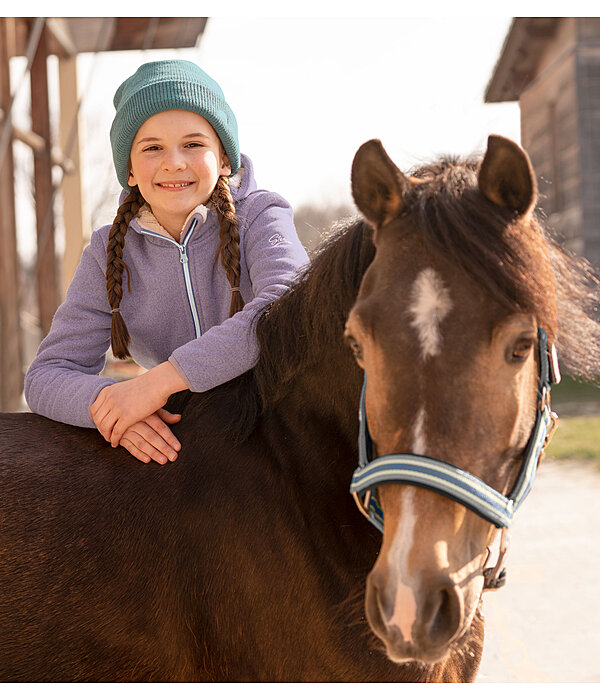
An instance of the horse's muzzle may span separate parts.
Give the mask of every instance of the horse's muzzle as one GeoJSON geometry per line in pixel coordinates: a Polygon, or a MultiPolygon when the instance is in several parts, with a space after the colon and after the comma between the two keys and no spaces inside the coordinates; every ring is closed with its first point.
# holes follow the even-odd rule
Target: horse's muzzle
{"type": "Polygon", "coordinates": [[[443,576],[428,582],[423,581],[413,592],[415,599],[415,610],[406,617],[406,610],[395,610],[395,587],[389,585],[373,571],[368,578],[365,601],[366,616],[373,632],[384,643],[388,657],[396,663],[415,661],[426,663],[434,663],[443,659],[468,631],[468,625],[465,619],[463,595],[460,587],[447,577],[443,576]]]}

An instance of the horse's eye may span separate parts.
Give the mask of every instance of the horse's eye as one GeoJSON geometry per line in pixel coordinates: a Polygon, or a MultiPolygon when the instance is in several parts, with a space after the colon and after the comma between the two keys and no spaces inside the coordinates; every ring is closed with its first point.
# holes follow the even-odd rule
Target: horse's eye
{"type": "Polygon", "coordinates": [[[533,339],[524,337],[518,340],[514,346],[512,350],[511,360],[514,362],[524,362],[529,356],[532,347],[534,343],[533,339]]]}
{"type": "Polygon", "coordinates": [[[347,335],[345,339],[346,343],[349,347],[353,354],[356,359],[358,360],[362,359],[362,348],[353,336],[347,335]]]}

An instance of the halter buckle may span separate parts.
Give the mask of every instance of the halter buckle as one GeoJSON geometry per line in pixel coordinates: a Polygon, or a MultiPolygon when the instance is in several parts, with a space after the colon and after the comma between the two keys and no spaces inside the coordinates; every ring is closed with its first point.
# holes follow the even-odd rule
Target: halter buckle
{"type": "Polygon", "coordinates": [[[543,447],[544,450],[550,442],[557,428],[559,423],[559,419],[558,415],[554,412],[550,411],[549,415],[549,419],[550,423],[548,428],[543,447]]]}
{"type": "Polygon", "coordinates": [[[484,583],[483,590],[496,590],[505,585],[507,576],[506,568],[501,568],[507,552],[509,544],[509,537],[507,528],[503,528],[502,531],[497,562],[494,567],[485,568],[492,554],[491,547],[488,547],[488,554],[482,568],[483,570],[484,583]]]}
{"type": "Polygon", "coordinates": [[[550,410],[551,393],[549,388],[546,386],[542,386],[542,394],[540,398],[538,404],[538,409],[543,412],[544,409],[547,408],[550,410]]]}
{"type": "Polygon", "coordinates": [[[370,521],[371,519],[369,511],[369,506],[371,498],[371,491],[370,489],[365,492],[363,500],[362,500],[356,491],[352,493],[354,499],[360,512],[370,521]]]}

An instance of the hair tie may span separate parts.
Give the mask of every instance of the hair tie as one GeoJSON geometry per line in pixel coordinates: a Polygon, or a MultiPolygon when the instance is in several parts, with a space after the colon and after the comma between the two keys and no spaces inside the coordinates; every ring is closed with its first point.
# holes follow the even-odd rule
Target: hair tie
{"type": "Polygon", "coordinates": [[[120,312],[120,308],[118,306],[117,308],[111,309],[111,314],[119,313],[120,312]]]}
{"type": "Polygon", "coordinates": [[[241,292],[241,291],[240,287],[232,287],[230,291],[233,293],[234,292],[241,292]]]}

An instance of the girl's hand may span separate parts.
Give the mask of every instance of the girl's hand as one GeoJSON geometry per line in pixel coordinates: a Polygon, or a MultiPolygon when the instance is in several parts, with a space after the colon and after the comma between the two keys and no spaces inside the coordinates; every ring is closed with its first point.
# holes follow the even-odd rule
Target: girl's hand
{"type": "Polygon", "coordinates": [[[126,431],[135,424],[143,421],[163,407],[171,394],[186,388],[186,384],[172,364],[168,361],[133,379],[109,385],[100,391],[90,410],[93,419],[98,429],[103,436],[113,447],[117,447],[126,431]]]}
{"type": "Polygon", "coordinates": [[[167,425],[177,423],[181,418],[181,414],[173,414],[161,408],[160,410],[143,421],[136,423],[127,430],[121,439],[120,444],[139,460],[147,464],[152,460],[161,464],[165,464],[169,461],[175,461],[181,448],[180,443],[167,425]]]}

